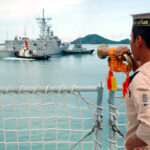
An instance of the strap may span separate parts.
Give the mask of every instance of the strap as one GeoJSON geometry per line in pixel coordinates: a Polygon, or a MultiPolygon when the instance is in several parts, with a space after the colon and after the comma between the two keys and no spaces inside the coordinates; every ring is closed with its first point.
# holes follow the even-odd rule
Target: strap
{"type": "Polygon", "coordinates": [[[137,72],[136,72],[131,76],[129,78],[129,85],[133,79],[139,72],[138,70],[137,72]]]}

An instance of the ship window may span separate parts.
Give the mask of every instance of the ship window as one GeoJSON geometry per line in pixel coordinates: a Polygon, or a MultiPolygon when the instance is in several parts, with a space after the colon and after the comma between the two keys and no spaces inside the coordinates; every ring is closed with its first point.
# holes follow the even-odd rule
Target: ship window
{"type": "Polygon", "coordinates": [[[34,43],[33,46],[37,46],[37,43],[34,43]]]}

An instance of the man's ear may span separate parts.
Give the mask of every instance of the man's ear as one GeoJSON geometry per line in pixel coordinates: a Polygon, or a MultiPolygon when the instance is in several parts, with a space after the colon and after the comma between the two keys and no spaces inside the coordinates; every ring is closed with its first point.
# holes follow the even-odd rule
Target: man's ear
{"type": "Polygon", "coordinates": [[[141,47],[144,43],[142,42],[144,42],[143,38],[139,35],[138,35],[135,42],[136,42],[137,47],[141,47]]]}

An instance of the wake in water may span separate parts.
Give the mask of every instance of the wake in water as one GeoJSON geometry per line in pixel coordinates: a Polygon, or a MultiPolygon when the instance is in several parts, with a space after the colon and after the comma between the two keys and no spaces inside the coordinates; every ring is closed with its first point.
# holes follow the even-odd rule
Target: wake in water
{"type": "Polygon", "coordinates": [[[1,59],[14,60],[36,60],[34,59],[23,58],[11,57],[6,57],[1,59]]]}

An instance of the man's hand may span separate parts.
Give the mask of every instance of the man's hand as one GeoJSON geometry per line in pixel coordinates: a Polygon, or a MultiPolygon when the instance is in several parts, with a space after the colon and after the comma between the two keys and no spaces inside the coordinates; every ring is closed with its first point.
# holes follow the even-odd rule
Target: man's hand
{"type": "Polygon", "coordinates": [[[141,148],[148,145],[145,143],[145,142],[135,135],[130,138],[128,140],[125,145],[126,149],[127,150],[144,150],[141,148]]]}
{"type": "Polygon", "coordinates": [[[129,51],[131,50],[127,47],[121,46],[117,48],[116,48],[114,52],[114,55],[119,59],[123,60],[123,54],[131,52],[129,51]]]}
{"type": "MultiPolygon", "coordinates": [[[[123,54],[131,52],[129,51],[131,50],[127,47],[119,46],[121,47],[116,48],[114,52],[114,55],[120,60],[124,60],[123,55],[123,54]]],[[[130,58],[132,62],[133,71],[135,71],[141,66],[141,62],[136,60],[133,56],[130,56],[130,58]]]]}

